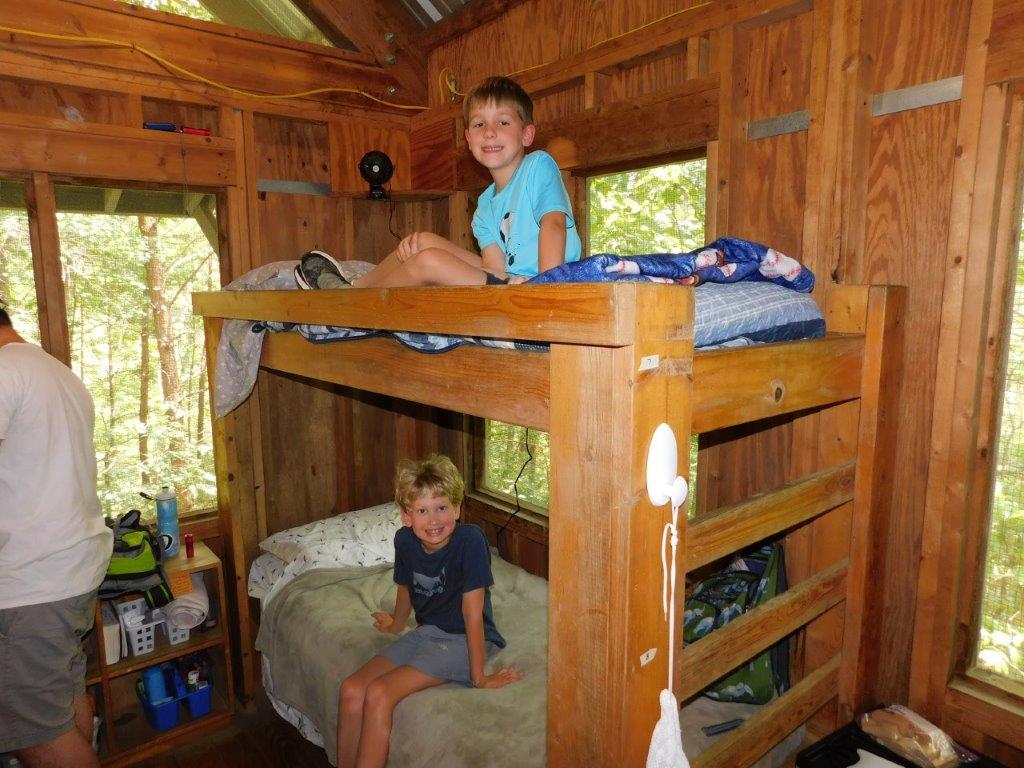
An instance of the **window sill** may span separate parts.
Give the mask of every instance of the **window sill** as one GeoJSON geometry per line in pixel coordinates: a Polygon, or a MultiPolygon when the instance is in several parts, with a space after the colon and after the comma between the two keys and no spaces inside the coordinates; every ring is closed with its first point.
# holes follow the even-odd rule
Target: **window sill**
{"type": "Polygon", "coordinates": [[[959,724],[1008,744],[1019,750],[1024,750],[1024,699],[1004,689],[978,679],[986,673],[973,671],[967,676],[954,678],[949,684],[946,694],[946,705],[949,716],[944,719],[943,726],[949,729],[954,739],[961,739],[955,726],[959,724]]]}

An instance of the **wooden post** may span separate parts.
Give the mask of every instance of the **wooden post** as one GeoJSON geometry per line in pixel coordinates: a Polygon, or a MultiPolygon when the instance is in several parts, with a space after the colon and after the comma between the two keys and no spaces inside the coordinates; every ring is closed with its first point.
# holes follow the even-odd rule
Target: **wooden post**
{"type": "Polygon", "coordinates": [[[907,296],[906,288],[898,286],[874,286],[869,288],[865,328],[865,348],[861,379],[860,415],[847,588],[843,657],[839,683],[839,721],[848,722],[859,712],[881,703],[872,696],[879,671],[883,596],[877,576],[884,569],[885,541],[892,499],[892,479],[895,454],[900,383],[898,374],[903,352],[902,328],[907,296]]]}
{"type": "MultiPolygon", "coordinates": [[[[661,535],[672,510],[653,508],[647,498],[645,469],[648,444],[656,426],[665,421],[672,426],[680,446],[679,472],[687,472],[690,424],[693,294],[657,285],[635,285],[635,341],[624,347],[551,345],[551,472],[549,569],[551,590],[559,595],[549,612],[548,714],[548,766],[631,766],[644,764],[652,731],[659,715],[658,695],[668,682],[667,627],[661,611],[661,535]],[[654,648],[657,652],[645,665],[640,657],[654,648]]],[[[681,610],[677,610],[677,643],[681,641],[681,610]]],[[[682,583],[678,584],[678,604],[682,604],[682,583]]],[[[680,542],[680,558],[686,543],[680,542]]]]}
{"type": "Polygon", "coordinates": [[[44,350],[70,367],[71,357],[64,288],[60,260],[60,243],[56,217],[56,205],[54,191],[49,175],[44,173],[33,173],[31,179],[25,186],[26,206],[28,210],[29,232],[33,258],[41,342],[44,350]]]}
{"type": "MultiPolygon", "coordinates": [[[[228,555],[224,563],[225,577],[232,583],[225,591],[231,595],[238,621],[238,632],[236,657],[241,678],[241,699],[254,696],[260,684],[258,657],[254,648],[256,628],[251,616],[246,567],[256,556],[259,537],[257,519],[257,488],[263,481],[257,482],[252,442],[251,411],[259,406],[250,399],[226,416],[213,421],[213,436],[215,471],[217,479],[219,524],[226,540],[225,551],[228,555]]],[[[214,407],[217,351],[223,323],[222,319],[206,317],[204,321],[211,409],[214,407]]]]}

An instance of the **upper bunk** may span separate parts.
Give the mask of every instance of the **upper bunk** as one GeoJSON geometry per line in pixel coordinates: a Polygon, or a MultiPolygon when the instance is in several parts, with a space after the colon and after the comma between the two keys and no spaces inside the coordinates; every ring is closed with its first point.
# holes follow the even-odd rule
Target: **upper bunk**
{"type": "Polygon", "coordinates": [[[384,337],[329,344],[329,351],[295,333],[267,334],[260,363],[265,368],[470,414],[549,431],[551,419],[551,354],[561,347],[647,350],[636,362],[636,374],[683,374],[693,381],[691,432],[698,433],[859,398],[870,292],[886,290],[864,286],[834,286],[830,292],[825,338],[733,348],[693,350],[694,289],[686,286],[632,282],[484,287],[443,287],[325,291],[228,291],[194,294],[194,310],[203,317],[337,326],[522,341],[550,345],[551,353],[467,346],[430,357],[430,365],[422,365],[425,356],[384,337]],[[660,355],[648,345],[656,339],[683,343],[669,355],[660,355]],[[415,376],[410,374],[410,362],[418,363],[415,376]]]}

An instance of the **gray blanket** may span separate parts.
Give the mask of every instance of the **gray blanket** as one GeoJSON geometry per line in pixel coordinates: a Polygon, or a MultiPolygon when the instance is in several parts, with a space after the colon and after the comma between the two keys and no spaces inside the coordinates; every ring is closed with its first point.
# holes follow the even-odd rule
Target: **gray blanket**
{"type": "MultiPolygon", "coordinates": [[[[547,645],[547,582],[494,557],[492,599],[495,622],[509,644],[488,663],[488,672],[508,664],[525,672],[525,679],[499,690],[478,690],[450,684],[416,693],[402,702],[396,710],[388,766],[445,768],[540,768],[545,765],[547,645]]],[[[330,763],[336,764],[335,739],[340,681],[360,667],[394,638],[372,628],[371,611],[392,609],[395,593],[391,565],[374,568],[341,568],[307,572],[286,586],[272,601],[264,613],[256,646],[270,662],[276,697],[306,713],[323,735],[330,763]]]]}

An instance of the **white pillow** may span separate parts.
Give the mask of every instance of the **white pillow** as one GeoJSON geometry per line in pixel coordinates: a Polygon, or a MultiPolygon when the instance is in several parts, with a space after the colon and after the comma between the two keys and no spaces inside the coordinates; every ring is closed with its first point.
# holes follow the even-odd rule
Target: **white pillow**
{"type": "Polygon", "coordinates": [[[261,549],[289,564],[301,558],[305,562],[316,560],[325,567],[332,565],[368,565],[394,561],[394,534],[402,524],[398,504],[394,501],[383,504],[349,512],[276,533],[259,543],[261,549]]]}

